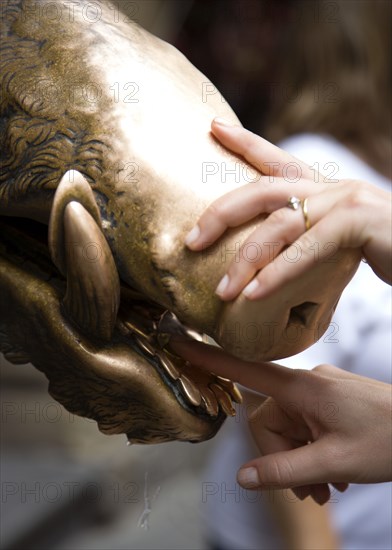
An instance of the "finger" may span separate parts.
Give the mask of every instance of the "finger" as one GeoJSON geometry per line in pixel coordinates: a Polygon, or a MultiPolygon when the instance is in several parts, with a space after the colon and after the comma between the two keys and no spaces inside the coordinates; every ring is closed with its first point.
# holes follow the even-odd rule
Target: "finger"
{"type": "Polygon", "coordinates": [[[304,180],[293,184],[281,178],[274,179],[271,183],[270,178],[263,177],[259,180],[242,186],[224,195],[213,202],[202,215],[195,226],[186,237],[185,242],[192,250],[200,250],[206,248],[222,235],[227,228],[236,227],[262,214],[267,214],[287,205],[289,198],[293,196],[304,198],[316,193],[321,193],[326,187],[322,185],[315,184],[308,180],[304,180]]]}
{"type": "Polygon", "coordinates": [[[313,268],[317,264],[324,262],[332,263],[336,261],[334,257],[338,250],[347,247],[342,238],[344,231],[351,231],[352,227],[345,227],[345,213],[338,208],[330,212],[308,231],[263,269],[243,291],[247,298],[253,300],[268,296],[313,268]],[[290,261],[294,257],[296,261],[290,261]]]}
{"type": "Polygon", "coordinates": [[[219,296],[224,300],[232,300],[242,291],[258,271],[275,259],[278,255],[287,245],[291,245],[305,230],[304,222],[302,214],[300,210],[294,211],[289,208],[280,208],[272,213],[265,221],[261,222],[254,232],[245,240],[238,253],[231,263],[227,272],[224,285],[219,284],[216,291],[219,296]]]}
{"type": "MultiPolygon", "coordinates": [[[[308,219],[312,227],[305,232],[305,218],[302,209],[292,213],[290,228],[292,234],[291,245],[266,266],[259,273],[244,290],[246,297],[253,300],[268,296],[312,268],[316,264],[322,262],[336,262],[334,256],[341,246],[347,246],[347,243],[342,241],[343,234],[352,232],[351,222],[348,221],[346,213],[340,206],[347,192],[341,184],[332,187],[326,192],[321,192],[308,197],[307,203],[308,219]]],[[[283,214],[279,220],[278,212],[273,213],[263,225],[265,242],[279,242],[281,234],[288,241],[288,234],[285,230],[285,224],[283,214]]]]}
{"type": "MultiPolygon", "coordinates": [[[[217,287],[216,292],[224,300],[233,300],[242,290],[249,299],[256,299],[266,295],[258,288],[265,275],[263,271],[257,276],[255,275],[278,256],[278,263],[274,268],[283,269],[282,263],[297,264],[302,258],[302,243],[306,237],[303,236],[306,231],[305,217],[302,208],[293,209],[285,207],[273,211],[256,229],[245,241],[231,263],[227,272],[217,287]],[[283,252],[281,258],[277,255],[290,244],[288,249],[283,252]]],[[[344,193],[343,186],[338,186],[325,193],[320,193],[308,197],[308,211],[311,215],[311,222],[316,223],[334,207],[344,193]]],[[[313,258],[322,260],[324,256],[332,253],[337,250],[335,243],[331,242],[324,242],[321,252],[319,242],[315,240],[309,247],[308,254],[311,253],[313,258]]],[[[227,213],[219,215],[213,205],[202,217],[202,225],[208,228],[203,234],[208,233],[218,219],[227,221],[227,213]]],[[[285,191],[273,194],[266,188],[265,210],[268,210],[280,200],[287,206],[287,195],[285,191]]],[[[313,235],[317,229],[313,228],[305,234],[313,235]]],[[[273,268],[269,267],[267,271],[271,272],[273,268]]],[[[236,209],[233,204],[229,209],[236,209]]],[[[290,266],[289,271],[295,269],[290,266]]],[[[226,211],[224,206],[222,212],[226,211]]]]}
{"type": "Polygon", "coordinates": [[[303,420],[298,404],[291,401],[277,403],[274,398],[269,398],[249,416],[249,427],[256,444],[262,454],[268,454],[291,449],[305,444],[313,438],[311,431],[303,420]]]}
{"type": "Polygon", "coordinates": [[[327,455],[324,442],[321,439],[311,444],[291,450],[267,455],[251,461],[245,465],[239,470],[237,478],[239,484],[245,488],[254,488],[258,487],[263,488],[271,487],[283,489],[309,485],[329,483],[333,479],[344,482],[347,480],[343,479],[338,479],[339,473],[332,471],[330,462],[324,457],[327,455]]]}
{"type": "Polygon", "coordinates": [[[216,240],[230,227],[236,227],[256,217],[263,212],[267,213],[272,207],[268,204],[267,199],[263,204],[260,198],[260,191],[272,184],[267,184],[259,182],[254,182],[242,186],[232,191],[227,193],[212,203],[205,211],[199,219],[196,226],[186,235],[185,244],[193,250],[201,250],[209,246],[216,240]]]}
{"type": "Polygon", "coordinates": [[[214,135],[224,146],[243,157],[253,166],[259,170],[262,174],[276,176],[291,176],[290,170],[295,169],[296,177],[313,179],[316,171],[312,171],[308,165],[259,136],[247,130],[240,126],[234,126],[220,118],[216,118],[212,123],[211,128],[214,135]]]}
{"type": "MultiPolygon", "coordinates": [[[[306,424],[300,419],[295,423],[285,412],[284,407],[276,403],[274,399],[270,398],[249,417],[249,427],[255,442],[262,455],[287,451],[306,445],[308,441],[312,438],[311,432],[306,424]],[[297,445],[300,439],[302,445],[297,445]]],[[[311,496],[317,500],[318,491],[311,485],[305,485],[298,488],[292,488],[299,499],[304,500],[307,496],[311,496]]]]}
{"type": "Polygon", "coordinates": [[[216,346],[207,345],[199,342],[187,341],[171,338],[170,347],[179,355],[196,366],[230,379],[258,392],[278,398],[289,399],[293,388],[299,386],[299,392],[306,391],[306,375],[311,374],[306,371],[301,371],[301,382],[297,383],[297,371],[274,363],[255,363],[242,360],[232,356],[216,346]]]}

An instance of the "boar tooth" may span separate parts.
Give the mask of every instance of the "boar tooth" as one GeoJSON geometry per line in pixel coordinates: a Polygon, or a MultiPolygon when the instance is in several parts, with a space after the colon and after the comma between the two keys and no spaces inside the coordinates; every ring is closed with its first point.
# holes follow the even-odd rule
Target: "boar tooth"
{"type": "Polygon", "coordinates": [[[216,379],[219,383],[229,394],[233,400],[237,403],[241,404],[243,399],[242,400],[242,395],[240,391],[236,385],[230,380],[222,377],[220,376],[216,376],[216,379]]]}
{"type": "Polygon", "coordinates": [[[185,375],[181,375],[179,381],[181,388],[185,394],[188,399],[193,405],[198,406],[201,404],[201,393],[192,381],[185,375]]]}
{"type": "Polygon", "coordinates": [[[123,323],[130,331],[135,333],[139,335],[144,338],[148,337],[147,336],[146,333],[137,326],[136,323],[133,322],[129,320],[125,320],[127,321],[123,321],[123,323]]]}
{"type": "Polygon", "coordinates": [[[235,416],[236,412],[232,405],[232,403],[229,395],[224,391],[222,387],[214,383],[209,386],[212,390],[217,398],[219,403],[224,411],[228,416],[235,416]]]}
{"type": "Polygon", "coordinates": [[[230,394],[232,398],[236,403],[240,404],[243,402],[243,398],[241,393],[236,384],[232,383],[232,387],[229,391],[230,394]]]}
{"type": "Polygon", "coordinates": [[[229,385],[233,382],[231,380],[218,375],[215,375],[215,377],[223,386],[228,385],[229,385]]]}
{"type": "Polygon", "coordinates": [[[154,356],[155,354],[155,350],[147,340],[139,336],[136,336],[135,334],[134,338],[137,343],[145,352],[151,356],[154,356]]]}
{"type": "Polygon", "coordinates": [[[170,377],[174,380],[178,380],[180,377],[180,373],[176,367],[173,363],[165,354],[158,351],[155,354],[158,358],[162,366],[170,377]]]}
{"type": "Polygon", "coordinates": [[[218,403],[215,394],[207,387],[203,387],[202,392],[202,398],[204,402],[207,412],[210,416],[215,417],[218,415],[219,409],[218,403]]]}
{"type": "Polygon", "coordinates": [[[109,341],[112,336],[120,301],[120,282],[115,262],[111,250],[101,229],[94,219],[81,203],[72,200],[65,207],[63,213],[63,255],[65,259],[65,266],[67,282],[67,288],[63,303],[66,311],[71,318],[84,332],[97,338],[109,341]],[[86,256],[86,249],[89,245],[94,246],[94,253],[98,254],[91,259],[86,256]]]}

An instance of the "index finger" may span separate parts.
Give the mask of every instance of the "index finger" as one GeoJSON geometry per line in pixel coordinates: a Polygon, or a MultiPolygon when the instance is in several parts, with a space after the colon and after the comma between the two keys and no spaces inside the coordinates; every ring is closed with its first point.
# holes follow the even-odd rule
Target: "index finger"
{"type": "Polygon", "coordinates": [[[186,245],[193,250],[202,250],[214,242],[229,228],[238,226],[261,215],[265,216],[287,205],[288,201],[292,195],[301,198],[305,198],[313,194],[323,192],[324,186],[307,180],[303,180],[293,183],[287,182],[283,177],[275,178],[272,183],[267,176],[262,176],[258,181],[248,183],[223,195],[211,203],[200,217],[196,225],[197,232],[194,228],[185,240],[186,245]]]}
{"type": "Polygon", "coordinates": [[[231,355],[216,346],[205,344],[200,342],[176,339],[172,338],[170,342],[170,347],[179,355],[194,365],[205,370],[211,371],[215,374],[228,378],[248,388],[273,397],[277,399],[284,399],[292,394],[292,389],[290,389],[296,377],[296,371],[274,363],[255,363],[242,360],[231,355]]]}
{"type": "Polygon", "coordinates": [[[285,176],[291,165],[301,169],[301,178],[313,179],[315,174],[313,170],[305,163],[261,137],[245,129],[241,126],[231,125],[224,120],[218,117],[213,120],[211,127],[214,136],[226,147],[232,151],[240,155],[264,175],[280,177],[285,176]]]}

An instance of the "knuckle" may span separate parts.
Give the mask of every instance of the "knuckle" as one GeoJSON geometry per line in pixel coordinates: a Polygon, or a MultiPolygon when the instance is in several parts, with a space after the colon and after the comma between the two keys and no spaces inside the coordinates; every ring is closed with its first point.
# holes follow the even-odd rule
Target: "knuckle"
{"type": "Polygon", "coordinates": [[[313,257],[315,256],[314,251],[314,238],[307,232],[306,232],[301,235],[300,241],[300,245],[301,249],[302,250],[306,252],[313,257]]]}
{"type": "Polygon", "coordinates": [[[217,220],[222,224],[227,225],[230,218],[230,210],[227,205],[227,202],[224,197],[223,197],[210,204],[205,213],[207,219],[213,219],[217,220]]]}
{"type": "Polygon", "coordinates": [[[350,181],[350,191],[347,195],[345,199],[345,205],[347,208],[354,209],[361,208],[365,205],[366,206],[371,200],[371,195],[367,186],[364,182],[350,181]]]}
{"type": "Polygon", "coordinates": [[[312,371],[321,374],[329,374],[330,372],[330,365],[326,364],[320,364],[313,368],[312,371]]]}
{"type": "Polygon", "coordinates": [[[226,216],[226,209],[224,203],[220,200],[218,200],[210,205],[207,209],[205,214],[209,217],[216,218],[221,221],[224,221],[226,216]]]}
{"type": "Polygon", "coordinates": [[[239,255],[239,260],[248,264],[252,264],[256,270],[260,264],[263,257],[262,247],[259,242],[255,239],[251,240],[247,240],[240,248],[239,255]]]}
{"type": "Polygon", "coordinates": [[[260,473],[260,478],[262,481],[264,486],[268,485],[283,488],[291,487],[295,485],[294,480],[294,472],[291,463],[284,455],[276,454],[268,457],[260,473]]]}
{"type": "Polygon", "coordinates": [[[235,290],[241,291],[241,287],[245,285],[247,280],[252,278],[256,271],[253,265],[250,264],[246,261],[241,258],[238,262],[232,261],[227,272],[228,275],[231,282],[231,287],[235,286],[235,290]]]}
{"type": "Polygon", "coordinates": [[[268,287],[275,284],[278,279],[283,285],[286,280],[287,270],[286,263],[280,254],[279,256],[268,263],[263,269],[260,273],[262,284],[268,287]]]}
{"type": "Polygon", "coordinates": [[[242,135],[241,138],[243,149],[247,151],[248,152],[257,153],[258,151],[258,145],[259,137],[249,130],[245,130],[242,135]]]}
{"type": "Polygon", "coordinates": [[[330,364],[320,364],[313,368],[311,372],[318,374],[321,374],[329,378],[335,379],[337,376],[342,374],[342,370],[335,366],[330,364]]]}
{"type": "Polygon", "coordinates": [[[291,373],[293,380],[300,381],[298,382],[302,385],[307,385],[310,380],[311,380],[312,376],[311,371],[299,368],[294,368],[296,369],[291,369],[290,373],[291,373]]]}
{"type": "Polygon", "coordinates": [[[308,384],[309,395],[315,397],[316,396],[324,401],[328,399],[336,396],[339,394],[341,382],[340,379],[336,379],[333,370],[335,368],[327,364],[322,364],[317,366],[307,373],[309,374],[308,384]]]}
{"type": "Polygon", "coordinates": [[[284,228],[284,225],[287,221],[288,211],[289,210],[285,208],[281,208],[272,212],[268,218],[269,222],[275,224],[279,226],[282,225],[284,228]]]}

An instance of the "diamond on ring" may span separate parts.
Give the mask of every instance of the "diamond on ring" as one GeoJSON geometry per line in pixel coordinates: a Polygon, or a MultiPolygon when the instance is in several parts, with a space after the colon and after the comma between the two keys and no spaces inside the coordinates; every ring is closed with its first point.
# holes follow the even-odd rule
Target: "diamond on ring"
{"type": "Polygon", "coordinates": [[[294,196],[290,197],[289,197],[287,204],[287,208],[288,207],[294,210],[297,210],[301,204],[301,200],[298,198],[294,196]]]}

